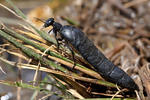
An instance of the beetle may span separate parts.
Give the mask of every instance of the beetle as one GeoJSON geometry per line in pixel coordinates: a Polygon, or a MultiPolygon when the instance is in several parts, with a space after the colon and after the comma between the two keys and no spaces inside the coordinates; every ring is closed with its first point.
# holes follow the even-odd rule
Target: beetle
{"type": "Polygon", "coordinates": [[[139,89],[137,85],[130,76],[126,74],[123,70],[115,65],[109,60],[107,59],[101,51],[99,51],[92,41],[88,39],[88,37],[79,29],[73,26],[69,25],[64,25],[64,26],[59,23],[54,21],[54,18],[50,18],[46,20],[43,26],[45,28],[51,26],[53,27],[52,30],[49,31],[49,33],[53,30],[55,37],[57,41],[59,47],[58,39],[56,37],[58,33],[60,34],[61,38],[70,43],[81,55],[88,63],[92,65],[101,76],[105,79],[109,81],[125,88],[127,88],[131,90],[139,90],[139,89]]]}

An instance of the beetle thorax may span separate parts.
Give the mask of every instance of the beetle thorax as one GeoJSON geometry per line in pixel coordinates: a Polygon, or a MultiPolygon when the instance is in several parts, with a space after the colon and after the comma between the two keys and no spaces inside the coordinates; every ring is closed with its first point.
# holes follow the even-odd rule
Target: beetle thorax
{"type": "Polygon", "coordinates": [[[75,39],[74,35],[72,31],[72,27],[67,26],[63,26],[65,27],[62,27],[60,31],[60,35],[66,40],[70,42],[73,42],[75,39]]]}

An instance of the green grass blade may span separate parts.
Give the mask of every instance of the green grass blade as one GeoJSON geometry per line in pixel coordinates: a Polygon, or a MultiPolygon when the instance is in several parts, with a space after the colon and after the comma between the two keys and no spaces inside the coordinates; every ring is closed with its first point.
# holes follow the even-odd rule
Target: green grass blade
{"type": "Polygon", "coordinates": [[[56,92],[52,92],[44,88],[36,86],[30,85],[26,83],[20,82],[16,82],[8,81],[0,80],[0,84],[6,85],[9,86],[18,87],[25,88],[29,89],[34,90],[48,94],[50,94],[57,95],[57,96],[65,98],[65,96],[61,95],[56,92]]]}
{"type": "Polygon", "coordinates": [[[27,18],[22,11],[15,6],[11,0],[4,0],[11,5],[17,14],[23,18],[23,19],[27,19],[27,18]]]}
{"type": "Polygon", "coordinates": [[[39,61],[44,65],[54,67],[56,69],[58,69],[64,72],[68,72],[67,69],[66,69],[62,67],[47,59],[38,54],[33,50],[32,49],[25,46],[21,43],[17,42],[17,40],[13,37],[4,32],[0,30],[0,35],[10,42],[18,48],[22,49],[20,50],[22,51],[28,56],[38,61],[39,61]]]}

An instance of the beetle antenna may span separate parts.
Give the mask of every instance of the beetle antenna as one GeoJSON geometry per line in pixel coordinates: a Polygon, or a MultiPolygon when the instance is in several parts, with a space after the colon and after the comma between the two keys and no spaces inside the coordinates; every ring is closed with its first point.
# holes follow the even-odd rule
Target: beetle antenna
{"type": "Polygon", "coordinates": [[[42,19],[35,17],[34,17],[37,21],[40,21],[44,23],[46,22],[42,19]]]}

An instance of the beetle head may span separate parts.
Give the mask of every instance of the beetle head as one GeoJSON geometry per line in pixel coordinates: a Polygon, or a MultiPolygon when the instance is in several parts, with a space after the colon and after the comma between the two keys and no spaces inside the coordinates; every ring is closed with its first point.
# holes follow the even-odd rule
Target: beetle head
{"type": "Polygon", "coordinates": [[[54,21],[55,23],[54,18],[48,18],[50,19],[46,20],[44,26],[45,28],[51,26],[52,25],[53,26],[54,21]]]}

